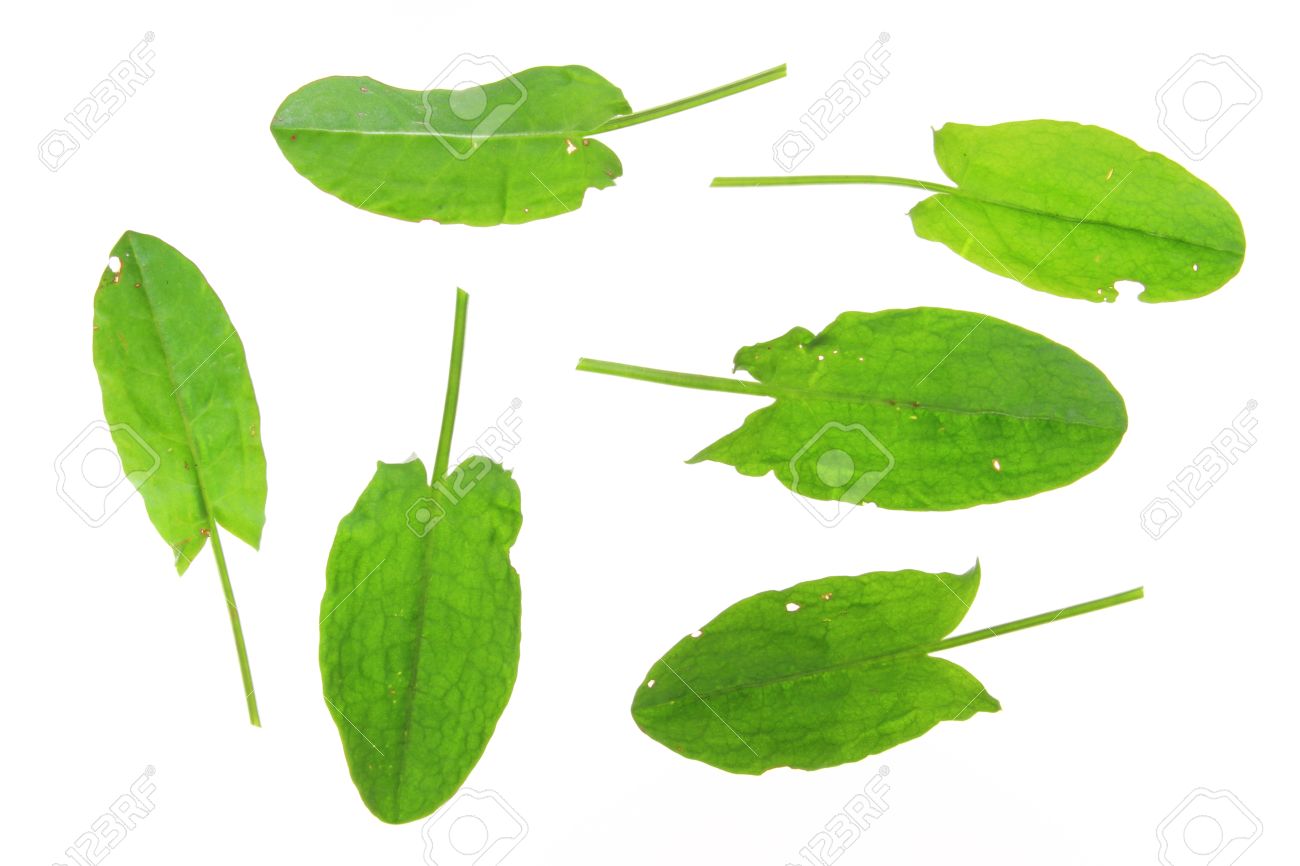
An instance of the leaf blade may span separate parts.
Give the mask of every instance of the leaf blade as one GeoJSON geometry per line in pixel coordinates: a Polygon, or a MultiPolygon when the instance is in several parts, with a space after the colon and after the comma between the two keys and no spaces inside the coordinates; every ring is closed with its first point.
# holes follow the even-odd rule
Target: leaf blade
{"type": "Polygon", "coordinates": [[[220,300],[197,267],[179,251],[155,237],[128,230],[111,251],[121,264],[119,273],[106,268],[95,296],[94,360],[103,393],[104,407],[126,475],[144,471],[147,477],[139,490],[152,522],[175,553],[177,571],[183,573],[203,547],[214,520],[256,549],[265,521],[266,463],[261,441],[260,417],[243,346],[220,300]]]}
{"type": "Polygon", "coordinates": [[[623,170],[612,150],[588,136],[611,118],[632,111],[618,88],[585,66],[536,67],[481,87],[483,109],[469,117],[451,90],[404,90],[364,77],[331,77],[311,83],[290,95],[279,108],[270,128],[287,160],[320,189],[363,209],[400,219],[484,226],[519,223],[566,213],[581,206],[586,189],[606,189],[623,170]]]}
{"type": "Polygon", "coordinates": [[[925,647],[948,635],[964,616],[978,588],[979,565],[962,575],[906,571],[819,579],[741,600],[679,643],[653,665],[633,699],[632,714],[644,733],[683,755],[732,772],[755,774],[780,766],[814,770],[864,758],[921,735],[940,722],[998,710],[1000,706],[969,673],[955,664],[923,654],[925,647]]]}
{"type": "Polygon", "coordinates": [[[945,174],[957,184],[957,190],[941,192],[919,203],[910,213],[917,236],[941,243],[981,267],[1035,289],[1067,297],[1098,301],[1115,300],[1117,280],[1134,280],[1145,285],[1139,300],[1161,302],[1199,297],[1219,289],[1238,272],[1245,258],[1245,236],[1235,211],[1216,191],[1178,164],[1104,128],[1060,121],[1034,120],[983,126],[950,123],[935,132],[935,155],[945,174]]]}
{"type": "Polygon", "coordinates": [[[810,498],[907,510],[946,510],[1019,498],[1068,484],[1099,467],[1114,452],[1128,425],[1123,400],[1101,372],[1072,351],[1034,333],[988,316],[933,307],[872,313],[844,313],[818,336],[798,327],[779,339],[741,349],[734,364],[772,390],[777,402],[750,414],[740,428],[706,447],[688,462],[708,460],[729,464],[747,476],[773,473],[790,490],[810,498]]]}
{"type": "Polygon", "coordinates": [[[519,489],[506,470],[482,458],[470,458],[449,476],[472,487],[454,506],[428,484],[423,463],[381,464],[351,513],[341,520],[327,567],[327,587],[321,603],[320,664],[324,694],[339,731],[352,778],[369,810],[386,823],[405,823],[428,815],[457,790],[482,754],[513,688],[518,662],[521,611],[519,579],[509,561],[509,551],[521,524],[519,489]],[[423,505],[437,520],[421,537],[407,523],[424,526],[417,509],[423,505]]]}

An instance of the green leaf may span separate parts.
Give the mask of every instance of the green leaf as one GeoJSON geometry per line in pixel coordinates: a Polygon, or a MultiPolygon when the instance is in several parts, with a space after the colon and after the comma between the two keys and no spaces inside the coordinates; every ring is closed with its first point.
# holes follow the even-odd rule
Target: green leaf
{"type": "Polygon", "coordinates": [[[582,359],[579,369],[688,387],[774,397],[776,402],[749,415],[742,427],[702,450],[690,462],[709,460],[733,465],[743,474],[758,476],[771,472],[794,493],[813,499],[907,510],[948,510],[1024,497],[1071,483],[1104,463],[1117,447],[1128,425],[1123,400],[1100,371],[1070,350],[1032,332],[985,315],[935,308],[917,308],[873,313],[844,313],[818,336],[798,327],[778,339],[739,350],[734,366],[754,376],[755,382],[676,373],[582,359]]]}
{"type": "Polygon", "coordinates": [[[519,579],[508,558],[521,524],[520,492],[510,473],[486,458],[471,457],[447,474],[463,351],[467,296],[460,291],[447,396],[432,486],[420,461],[380,465],[351,513],[340,522],[327,565],[327,587],[321,603],[320,660],[324,696],[337,726],[351,775],[367,807],[384,822],[404,823],[429,815],[456,792],[481,756],[513,689],[519,657],[521,606],[519,579]]]}
{"type": "Polygon", "coordinates": [[[312,82],[289,96],[278,109],[270,127],[279,147],[296,170],[321,189],[365,210],[401,219],[482,226],[525,222],[566,213],[581,206],[586,189],[610,187],[623,170],[614,152],[590,136],[664,116],[728,96],[784,76],[784,65],[691,98],[634,114],[618,88],[585,66],[536,67],[493,83],[461,90],[404,90],[364,77],[331,77],[312,82]]]}
{"type": "Polygon", "coordinates": [[[519,578],[509,561],[509,550],[521,525],[520,491],[508,472],[485,458],[470,458],[436,488],[430,486],[423,463],[381,464],[351,513],[341,521],[327,565],[327,588],[321,603],[320,662],[324,692],[342,740],[351,775],[367,807],[384,822],[401,823],[424,818],[453,795],[480,758],[512,691],[519,658],[521,604],[519,578]],[[458,486],[469,490],[452,505],[447,494],[458,486]]]}
{"type": "Polygon", "coordinates": [[[219,539],[218,524],[257,548],[265,520],[266,464],[261,441],[260,419],[242,343],[218,297],[194,263],[157,237],[127,231],[111,251],[120,266],[105,270],[95,296],[94,359],[103,394],[104,407],[126,478],[143,479],[139,489],[152,522],[174,553],[177,572],[184,573],[210,536],[232,622],[253,724],[259,723],[238,616],[219,539]]]}
{"type": "Polygon", "coordinates": [[[1116,280],[1133,280],[1145,286],[1139,300],[1161,302],[1201,297],[1222,287],[1239,271],[1245,256],[1245,236],[1236,212],[1215,190],[1176,163],[1104,128],[1060,121],[1036,120],[982,126],[948,123],[935,133],[935,153],[941,168],[956,186],[883,176],[859,175],[762,178],[716,178],[715,187],[822,183],[878,183],[918,187],[935,193],[909,212],[918,236],[939,242],[983,268],[1043,292],[1094,301],[1114,301],[1116,280]]]}
{"type": "Polygon", "coordinates": [[[680,754],[734,773],[758,774],[777,767],[813,770],[856,761],[922,735],[940,722],[966,720],[977,713],[1000,711],[1000,705],[968,671],[931,653],[1142,598],[1141,588],[946,640],[964,617],[978,589],[979,564],[963,575],[915,571],[881,572],[808,581],[783,590],[764,592],[734,604],[696,632],[680,641],[652,666],[635,695],[631,712],[641,731],[680,754]]]}

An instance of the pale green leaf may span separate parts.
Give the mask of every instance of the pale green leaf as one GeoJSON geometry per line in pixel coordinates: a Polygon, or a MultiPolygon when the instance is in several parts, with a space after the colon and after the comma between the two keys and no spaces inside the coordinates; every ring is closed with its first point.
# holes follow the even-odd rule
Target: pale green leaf
{"type": "Polygon", "coordinates": [[[947,510],[1019,498],[1066,485],[1101,466],[1116,449],[1128,425],[1123,400],[1104,375],[1074,352],[1042,336],[987,315],[934,308],[917,308],[876,313],[844,313],[818,336],[800,327],[773,341],[744,348],[735,356],[735,368],[752,375],[756,382],[666,372],[584,359],[578,368],[682,386],[773,397],[776,402],[749,415],[741,427],[701,451],[691,460],[723,462],[752,477],[772,473],[793,492],[813,499],[907,510],[947,510]]]}
{"type": "Polygon", "coordinates": [[[184,573],[210,537],[236,647],[250,723],[261,725],[240,619],[217,527],[224,527],[253,547],[258,547],[264,523],[267,486],[259,413],[242,343],[219,299],[194,263],[157,237],[127,231],[113,249],[95,297],[93,355],[103,394],[103,405],[125,476],[137,485],[151,520],[173,552],[177,572],[184,573]]]}
{"type": "Polygon", "coordinates": [[[935,133],[935,153],[942,170],[958,185],[955,192],[942,191],[918,204],[910,213],[917,235],[940,242],[985,269],[1033,288],[1062,296],[1095,300],[1115,300],[1117,280],[1132,280],[1145,286],[1139,300],[1155,302],[1196,298],[1220,288],[1239,271],[1245,255],[1245,238],[1238,215],[1218,193],[1178,164],[1104,128],[1065,122],[1038,120],[982,126],[948,123],[935,133]]]}
{"type": "Polygon", "coordinates": [[[841,175],[714,178],[713,186],[725,187],[821,184],[884,184],[918,188],[934,193],[909,212],[917,235],[944,245],[989,271],[1043,292],[1093,301],[1113,301],[1117,295],[1116,281],[1129,280],[1145,286],[1139,300],[1157,302],[1196,298],[1217,290],[1238,273],[1245,256],[1245,237],[1238,214],[1214,189],[1174,162],[1108,130],[1069,122],[1034,120],[982,126],[948,123],[934,134],[935,152],[940,165],[957,186],[883,175],[841,175]]]}
{"type": "Polygon", "coordinates": [[[267,490],[259,415],[242,343],[220,301],[198,268],[180,252],[154,236],[127,231],[110,253],[120,261],[120,270],[105,269],[95,296],[94,357],[103,394],[105,417],[114,428],[114,438],[126,477],[144,477],[140,492],[152,522],[174,552],[177,571],[183,573],[203,547],[215,521],[255,548],[260,543],[267,490]]]}
{"type": "Polygon", "coordinates": [[[534,67],[491,83],[460,89],[411,90],[392,87],[370,78],[336,76],[312,82],[289,96],[278,109],[270,128],[285,157],[303,175],[321,189],[357,207],[399,219],[485,226],[530,221],[574,211],[582,205],[586,190],[610,187],[623,171],[617,155],[592,135],[640,123],[740,92],[786,74],[783,66],[684,100],[634,114],[618,87],[584,66],[534,67]]]}

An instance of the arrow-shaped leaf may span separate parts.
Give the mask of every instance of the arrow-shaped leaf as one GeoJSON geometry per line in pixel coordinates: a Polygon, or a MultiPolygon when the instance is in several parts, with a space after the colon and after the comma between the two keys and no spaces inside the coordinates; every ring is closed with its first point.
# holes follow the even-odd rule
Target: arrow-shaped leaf
{"type": "Polygon", "coordinates": [[[729,96],[785,76],[784,65],[701,94],[634,114],[619,89],[586,66],[535,67],[491,83],[456,89],[405,90],[367,78],[335,76],[310,83],[289,96],[278,109],[270,127],[284,155],[299,172],[323,190],[361,208],[399,219],[484,226],[526,222],[565,213],[580,208],[586,189],[610,187],[623,170],[614,152],[591,136],[648,121],[729,96]]]}
{"type": "Polygon", "coordinates": [[[578,369],[680,386],[772,397],[776,402],[749,415],[742,427],[702,450],[690,462],[709,460],[730,464],[744,474],[758,476],[771,472],[794,493],[813,499],[907,510],[946,510],[1019,498],[1068,484],[1102,465],[1116,449],[1128,425],[1123,399],[1099,370],[1070,350],[1042,336],[986,315],[935,308],[917,308],[873,313],[844,313],[818,336],[800,327],[773,341],[739,350],[734,367],[752,375],[756,382],[695,375],[582,359],[578,369]]]}
{"type": "Polygon", "coordinates": [[[339,731],[351,775],[367,807],[384,822],[405,823],[429,815],[456,792],[480,758],[513,689],[519,657],[521,608],[519,579],[509,560],[509,550],[521,528],[520,493],[509,472],[487,458],[471,457],[447,473],[463,351],[467,296],[459,291],[451,367],[441,435],[431,486],[422,461],[379,465],[373,479],[339,527],[328,561],[326,590],[321,603],[320,659],[324,696],[339,731]]]}
{"type": "Polygon", "coordinates": [[[183,574],[210,537],[230,616],[252,724],[260,724],[240,622],[220,540],[218,523],[251,546],[258,547],[265,518],[266,464],[261,441],[260,419],[242,343],[215,292],[193,262],[157,237],[127,231],[111,251],[119,266],[105,270],[95,297],[94,359],[103,394],[105,417],[110,424],[125,476],[136,481],[151,520],[174,553],[177,571],[183,574]]]}
{"type": "Polygon", "coordinates": [[[1245,236],[1236,212],[1215,190],[1176,163],[1106,129],[1069,122],[1036,120],[982,126],[948,123],[933,134],[938,164],[956,186],[886,176],[862,175],[715,178],[713,186],[757,186],[854,183],[903,185],[934,192],[909,212],[918,236],[939,242],[983,268],[1043,292],[1095,301],[1114,301],[1118,279],[1143,283],[1142,301],[1157,302],[1196,298],[1217,290],[1238,273],[1245,256],[1245,236]]]}
{"type": "Polygon", "coordinates": [[[963,575],[914,571],[886,572],[813,580],[779,591],[764,592],[734,604],[696,632],[680,641],[651,667],[632,701],[632,716],[644,733],[680,754],[735,773],[759,774],[773,768],[819,769],[859,760],[924,734],[940,722],[965,720],[980,712],[997,712],[1001,706],[968,671],[931,653],[1142,598],[1142,588],[956,637],[946,637],[965,617],[979,585],[979,564],[963,575]]]}

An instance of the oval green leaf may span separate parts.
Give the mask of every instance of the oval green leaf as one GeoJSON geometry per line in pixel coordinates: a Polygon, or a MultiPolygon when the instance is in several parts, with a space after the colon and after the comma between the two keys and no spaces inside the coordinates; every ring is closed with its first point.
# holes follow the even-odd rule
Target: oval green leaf
{"type": "Polygon", "coordinates": [[[507,470],[482,457],[472,457],[431,488],[423,463],[381,464],[351,513],[341,521],[327,563],[327,587],[321,603],[320,662],[324,695],[341,737],[351,776],[368,809],[386,823],[404,823],[427,816],[456,792],[480,757],[513,690],[519,658],[521,607],[519,578],[508,557],[522,522],[519,489],[507,470]]]}
{"type": "Polygon", "coordinates": [[[800,327],[775,340],[744,348],[735,357],[735,368],[753,375],[755,382],[670,372],[583,359],[579,369],[681,386],[772,397],[776,402],[747,416],[742,427],[702,450],[690,462],[717,461],[753,477],[772,473],[794,493],[813,499],[907,510],[948,510],[1024,497],[1071,483],[1102,465],[1117,447],[1128,425],[1124,402],[1102,372],[1072,351],[1040,335],[986,315],[936,308],[916,308],[875,313],[845,312],[818,336],[800,327]]]}
{"type": "Polygon", "coordinates": [[[874,313],[844,313],[818,336],[798,327],[777,340],[741,349],[734,366],[770,388],[777,402],[748,416],[742,427],[702,450],[690,462],[709,460],[730,464],[743,474],[757,476],[771,472],[793,492],[810,498],[907,510],[947,510],[1020,498],[1069,484],[1103,464],[1117,447],[1128,425],[1124,402],[1102,372],[1072,351],[1037,334],[987,315],[935,308],[918,308],[874,313]]]}
{"type": "Polygon", "coordinates": [[[736,773],[758,774],[777,767],[813,770],[859,760],[925,734],[939,722],[965,720],[979,712],[997,712],[1001,706],[969,672],[934,653],[1142,599],[1142,587],[948,638],[949,633],[962,621],[979,588],[979,563],[963,575],[908,570],[812,580],[781,591],[764,592],[739,602],[678,643],[651,668],[632,701],[632,717],[646,734],[684,756],[736,773]]]}
{"type": "Polygon", "coordinates": [[[941,243],[982,268],[1044,292],[1095,301],[1113,301],[1117,295],[1116,280],[1133,280],[1145,286],[1138,299],[1154,303],[1195,298],[1217,290],[1239,271],[1245,256],[1245,236],[1236,212],[1215,190],[1173,161],[1107,129],[1069,122],[1037,120],[982,126],[948,123],[934,134],[935,155],[944,173],[958,185],[955,191],[942,191],[921,202],[909,212],[918,236],[941,243]]]}
{"type": "Polygon", "coordinates": [[[617,155],[591,135],[651,120],[734,94],[784,76],[784,65],[681,101],[634,114],[619,88],[585,66],[536,67],[488,84],[462,89],[405,90],[364,77],[329,77],[309,84],[289,96],[278,109],[270,128],[284,155],[297,170],[319,188],[359,208],[400,219],[485,226],[526,222],[577,210],[587,190],[610,187],[623,171],[617,155]]]}
{"type": "Polygon", "coordinates": [[[934,134],[934,147],[940,166],[957,187],[886,175],[841,175],[714,178],[714,187],[781,186],[819,184],[883,184],[918,188],[934,193],[909,212],[918,236],[941,243],[980,267],[1039,291],[1097,302],[1115,300],[1117,280],[1133,280],[1145,286],[1138,299],[1151,303],[1196,298],[1218,290],[1240,270],[1245,254],[1245,235],[1236,212],[1215,190],[1176,163],[1106,129],[1069,122],[1034,120],[983,126],[948,123],[934,134]]]}
{"type": "Polygon", "coordinates": [[[632,715],[643,732],[678,753],[734,773],[759,774],[776,767],[814,770],[863,759],[923,734],[940,722],[968,719],[978,712],[998,712],[1000,705],[971,674],[955,664],[926,654],[927,648],[947,636],[964,618],[979,585],[979,565],[963,575],[906,571],[826,578],[752,596],[728,608],[693,635],[682,639],[652,666],[633,698],[632,715]]]}

